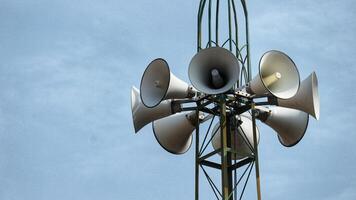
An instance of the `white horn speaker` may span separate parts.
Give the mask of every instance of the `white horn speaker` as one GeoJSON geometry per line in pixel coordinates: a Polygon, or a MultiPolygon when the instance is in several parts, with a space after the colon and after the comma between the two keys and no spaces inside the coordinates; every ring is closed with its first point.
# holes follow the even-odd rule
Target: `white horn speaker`
{"type": "Polygon", "coordinates": [[[248,92],[259,95],[270,94],[279,98],[284,99],[288,99],[294,96],[297,92],[299,88],[300,82],[299,73],[297,68],[295,64],[292,59],[282,52],[274,50],[272,50],[265,53],[261,58],[259,64],[259,73],[249,84],[247,88],[248,92]]]}
{"type": "MultiPolygon", "coordinates": [[[[185,112],[179,113],[157,120],[152,123],[153,131],[156,139],[161,146],[166,150],[171,153],[176,154],[182,154],[186,152],[190,147],[192,143],[192,133],[196,128],[195,124],[197,120],[195,111],[191,112],[185,112]]],[[[199,116],[200,119],[203,116],[199,116]]],[[[205,121],[200,121],[201,123],[205,121]]]]}
{"type": "Polygon", "coordinates": [[[191,87],[185,82],[181,80],[171,73],[168,64],[164,59],[159,58],[154,60],[149,64],[144,73],[142,77],[140,87],[141,99],[144,105],[151,108],[157,106],[162,100],[167,99],[181,99],[194,96],[194,92],[192,87],[191,87]]]}
{"type": "MultiPolygon", "coordinates": [[[[287,147],[291,147],[297,144],[303,137],[307,129],[309,119],[309,115],[305,112],[293,109],[274,106],[269,108],[270,109],[267,113],[265,112],[266,115],[259,116],[258,118],[263,122],[272,128],[277,132],[279,140],[281,144],[287,147]]],[[[259,106],[256,108],[263,112],[264,112],[266,108],[262,108],[259,106]]]]}
{"type": "Polygon", "coordinates": [[[300,88],[295,96],[289,99],[277,99],[277,105],[279,106],[297,109],[305,112],[311,115],[316,119],[318,120],[320,116],[320,103],[318,91],[318,82],[317,77],[315,72],[312,72],[306,79],[302,81],[300,88]]]}
{"type": "Polygon", "coordinates": [[[136,87],[132,87],[131,94],[131,104],[132,116],[135,132],[136,133],[147,124],[155,120],[171,115],[175,112],[175,110],[180,108],[180,105],[172,103],[172,100],[167,100],[163,101],[155,107],[153,108],[149,108],[142,104],[141,100],[139,95],[140,95],[138,90],[136,87]]]}
{"type": "MultiPolygon", "coordinates": [[[[231,132],[232,136],[231,141],[231,148],[238,153],[232,155],[232,159],[238,160],[243,158],[252,156],[253,152],[250,150],[254,148],[253,131],[251,116],[246,114],[242,114],[244,115],[240,115],[240,121],[242,122],[240,126],[238,128],[236,127],[231,127],[231,132]]],[[[220,123],[216,124],[211,134],[212,134],[213,139],[212,140],[212,145],[215,151],[221,147],[221,142],[220,123]]],[[[256,132],[257,140],[259,143],[259,131],[256,125],[256,132]]]]}
{"type": "Polygon", "coordinates": [[[237,59],[234,54],[224,48],[218,47],[213,47],[211,48],[203,49],[194,56],[191,61],[189,66],[188,73],[190,81],[195,88],[200,91],[207,94],[216,94],[223,93],[231,89],[238,80],[239,78],[239,64],[237,59]]]}

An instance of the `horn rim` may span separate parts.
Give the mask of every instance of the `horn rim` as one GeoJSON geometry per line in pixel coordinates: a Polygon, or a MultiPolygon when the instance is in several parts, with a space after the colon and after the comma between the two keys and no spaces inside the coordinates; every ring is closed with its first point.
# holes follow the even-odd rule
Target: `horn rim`
{"type": "Polygon", "coordinates": [[[191,147],[193,142],[192,137],[193,137],[191,134],[189,138],[191,138],[190,141],[189,147],[184,151],[182,152],[175,152],[170,150],[163,145],[162,145],[157,136],[156,133],[154,126],[154,123],[157,121],[154,121],[150,124],[152,124],[152,129],[154,134],[153,134],[156,140],[163,149],[172,154],[177,155],[181,155],[187,152],[191,147]]]}
{"type": "MultiPolygon", "coordinates": [[[[171,77],[169,64],[168,63],[165,59],[161,58],[157,58],[150,62],[150,63],[146,68],[144,72],[142,78],[141,76],[140,89],[141,92],[142,85],[143,79],[146,73],[146,72],[149,68],[149,67],[153,62],[158,61],[162,61],[167,65],[165,65],[167,68],[169,72],[168,75],[168,83],[170,83],[171,77]]],[[[169,88],[169,84],[167,84],[167,87],[165,89],[164,95],[162,95],[162,98],[155,104],[152,106],[148,105],[147,106],[143,100],[142,95],[142,94],[140,91],[140,98],[143,105],[149,108],[151,108],[155,107],[162,101],[163,101],[167,94],[169,88]]]]}
{"type": "Polygon", "coordinates": [[[137,129],[136,124],[135,126],[134,115],[133,109],[135,104],[133,101],[133,98],[137,92],[139,95],[140,93],[136,87],[134,86],[132,86],[131,89],[131,108],[132,120],[135,132],[136,135],[138,133],[140,129],[137,129]]]}
{"type": "Polygon", "coordinates": [[[304,137],[308,127],[309,123],[309,114],[303,111],[300,111],[306,114],[307,116],[307,120],[306,127],[305,125],[304,131],[300,138],[293,143],[292,143],[288,145],[283,143],[280,136],[277,134],[278,135],[278,139],[281,144],[285,147],[292,147],[299,143],[303,138],[304,137]]]}
{"type": "Polygon", "coordinates": [[[312,87],[313,101],[314,113],[313,117],[317,120],[321,119],[320,118],[320,100],[318,84],[318,79],[316,75],[315,71],[311,73],[312,79],[312,87]]]}
{"type": "Polygon", "coordinates": [[[266,51],[261,57],[259,61],[259,74],[258,72],[261,81],[265,89],[271,93],[274,96],[281,99],[289,99],[293,97],[298,91],[300,87],[300,74],[296,64],[295,63],[287,54],[281,51],[277,50],[268,50],[270,51],[266,51]],[[268,53],[270,53],[271,52],[277,52],[282,54],[288,58],[292,62],[295,69],[297,73],[299,78],[298,81],[298,88],[295,94],[291,97],[285,98],[286,97],[281,97],[276,95],[275,92],[270,91],[266,86],[264,81],[263,80],[261,70],[261,62],[263,57],[268,53]]]}

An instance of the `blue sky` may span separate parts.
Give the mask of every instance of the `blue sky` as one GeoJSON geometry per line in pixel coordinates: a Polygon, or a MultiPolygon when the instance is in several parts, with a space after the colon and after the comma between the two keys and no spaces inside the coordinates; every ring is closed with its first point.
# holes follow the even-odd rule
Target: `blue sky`
{"type": "MultiPolygon", "coordinates": [[[[187,70],[189,62],[196,49],[196,15],[199,1],[124,1],[120,0],[90,1],[1,0],[0,10],[0,200],[61,200],[84,199],[89,200],[106,199],[194,199],[194,155],[192,150],[181,156],[169,155],[156,142],[149,126],[142,129],[138,135],[134,135],[130,107],[130,90],[132,85],[139,86],[140,78],[147,64],[156,57],[163,57],[169,62],[173,73],[182,79],[188,81],[187,70]]],[[[356,2],[352,0],[332,1],[319,0],[263,1],[252,0],[248,2],[250,18],[252,68],[255,76],[259,57],[268,49],[279,49],[291,56],[299,68],[302,80],[315,70],[318,74],[321,103],[321,113],[320,122],[311,118],[308,130],[304,138],[297,146],[287,149],[280,145],[273,130],[261,124],[260,161],[262,193],[264,199],[318,199],[333,200],[356,199],[356,175],[352,172],[356,167],[355,128],[355,93],[356,55],[356,2]]],[[[247,197],[254,198],[254,182],[249,183],[247,197]]],[[[202,197],[213,198],[212,194],[206,187],[202,192],[202,197]]]]}

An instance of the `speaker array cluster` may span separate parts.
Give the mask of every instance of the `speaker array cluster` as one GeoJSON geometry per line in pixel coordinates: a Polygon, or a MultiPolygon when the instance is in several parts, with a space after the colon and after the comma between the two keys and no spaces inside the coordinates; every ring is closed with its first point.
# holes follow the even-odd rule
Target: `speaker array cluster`
{"type": "MultiPolygon", "coordinates": [[[[131,97],[131,105],[134,128],[136,133],[147,124],[152,123],[154,135],[160,145],[169,152],[175,154],[183,154],[189,149],[192,143],[192,134],[196,127],[197,123],[203,123],[212,117],[196,111],[183,111],[184,100],[193,100],[208,96],[215,97],[220,95],[243,94],[249,98],[266,97],[270,106],[256,106],[258,119],[275,130],[282,145],[289,147],[296,145],[303,137],[307,128],[310,115],[319,120],[319,107],[318,82],[315,72],[311,73],[306,79],[300,82],[299,72],[293,60],[283,52],[272,50],[265,53],[261,58],[259,64],[259,74],[244,86],[237,89],[236,85],[239,80],[240,70],[238,59],[228,50],[218,47],[211,47],[200,51],[192,58],[189,66],[188,73],[191,85],[176,77],[171,71],[167,62],[160,58],[153,60],[144,71],[139,90],[132,86],[131,97]]],[[[253,145],[253,127],[250,113],[248,111],[234,117],[241,123],[237,126],[232,128],[232,145],[237,153],[232,157],[239,160],[252,154],[251,150],[243,140],[247,140],[253,145]]],[[[212,142],[213,149],[220,149],[220,141],[219,124],[216,124],[212,131],[212,142]]],[[[259,138],[259,132],[256,126],[256,133],[259,138]]]]}

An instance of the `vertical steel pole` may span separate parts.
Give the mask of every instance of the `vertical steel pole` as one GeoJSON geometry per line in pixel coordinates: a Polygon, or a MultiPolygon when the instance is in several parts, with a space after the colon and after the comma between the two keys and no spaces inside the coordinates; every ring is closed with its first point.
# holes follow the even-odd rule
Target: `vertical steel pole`
{"type": "Polygon", "coordinates": [[[229,154],[228,149],[228,130],[227,132],[228,126],[227,119],[226,106],[225,95],[221,95],[220,98],[220,119],[221,149],[221,163],[222,183],[222,199],[224,200],[228,200],[231,190],[231,174],[229,169],[229,165],[231,165],[231,157],[227,154],[229,154]]]}
{"type": "MultiPolygon", "coordinates": [[[[228,192],[229,200],[233,200],[234,194],[232,193],[233,189],[233,174],[231,169],[230,168],[231,164],[232,166],[232,154],[229,150],[227,153],[227,158],[228,176],[228,192]]],[[[232,147],[231,142],[232,138],[231,129],[231,119],[228,115],[226,118],[226,124],[227,142],[227,148],[231,148],[232,147]]]]}
{"type": "Polygon", "coordinates": [[[200,166],[199,159],[200,155],[199,154],[199,112],[198,107],[199,109],[199,104],[198,104],[196,112],[196,141],[195,148],[196,146],[195,153],[195,200],[199,200],[199,164],[200,166]]]}
{"type": "Polygon", "coordinates": [[[258,144],[256,129],[256,116],[255,103],[253,102],[251,106],[252,112],[252,120],[253,132],[254,150],[255,164],[256,180],[257,194],[258,200],[261,200],[260,182],[259,164],[258,151],[258,144]]]}
{"type": "Polygon", "coordinates": [[[248,12],[246,2],[245,0],[241,0],[245,17],[245,26],[246,36],[247,59],[247,64],[248,78],[247,82],[251,81],[252,77],[251,66],[250,56],[250,52],[249,35],[249,29],[248,16],[248,12]]]}

